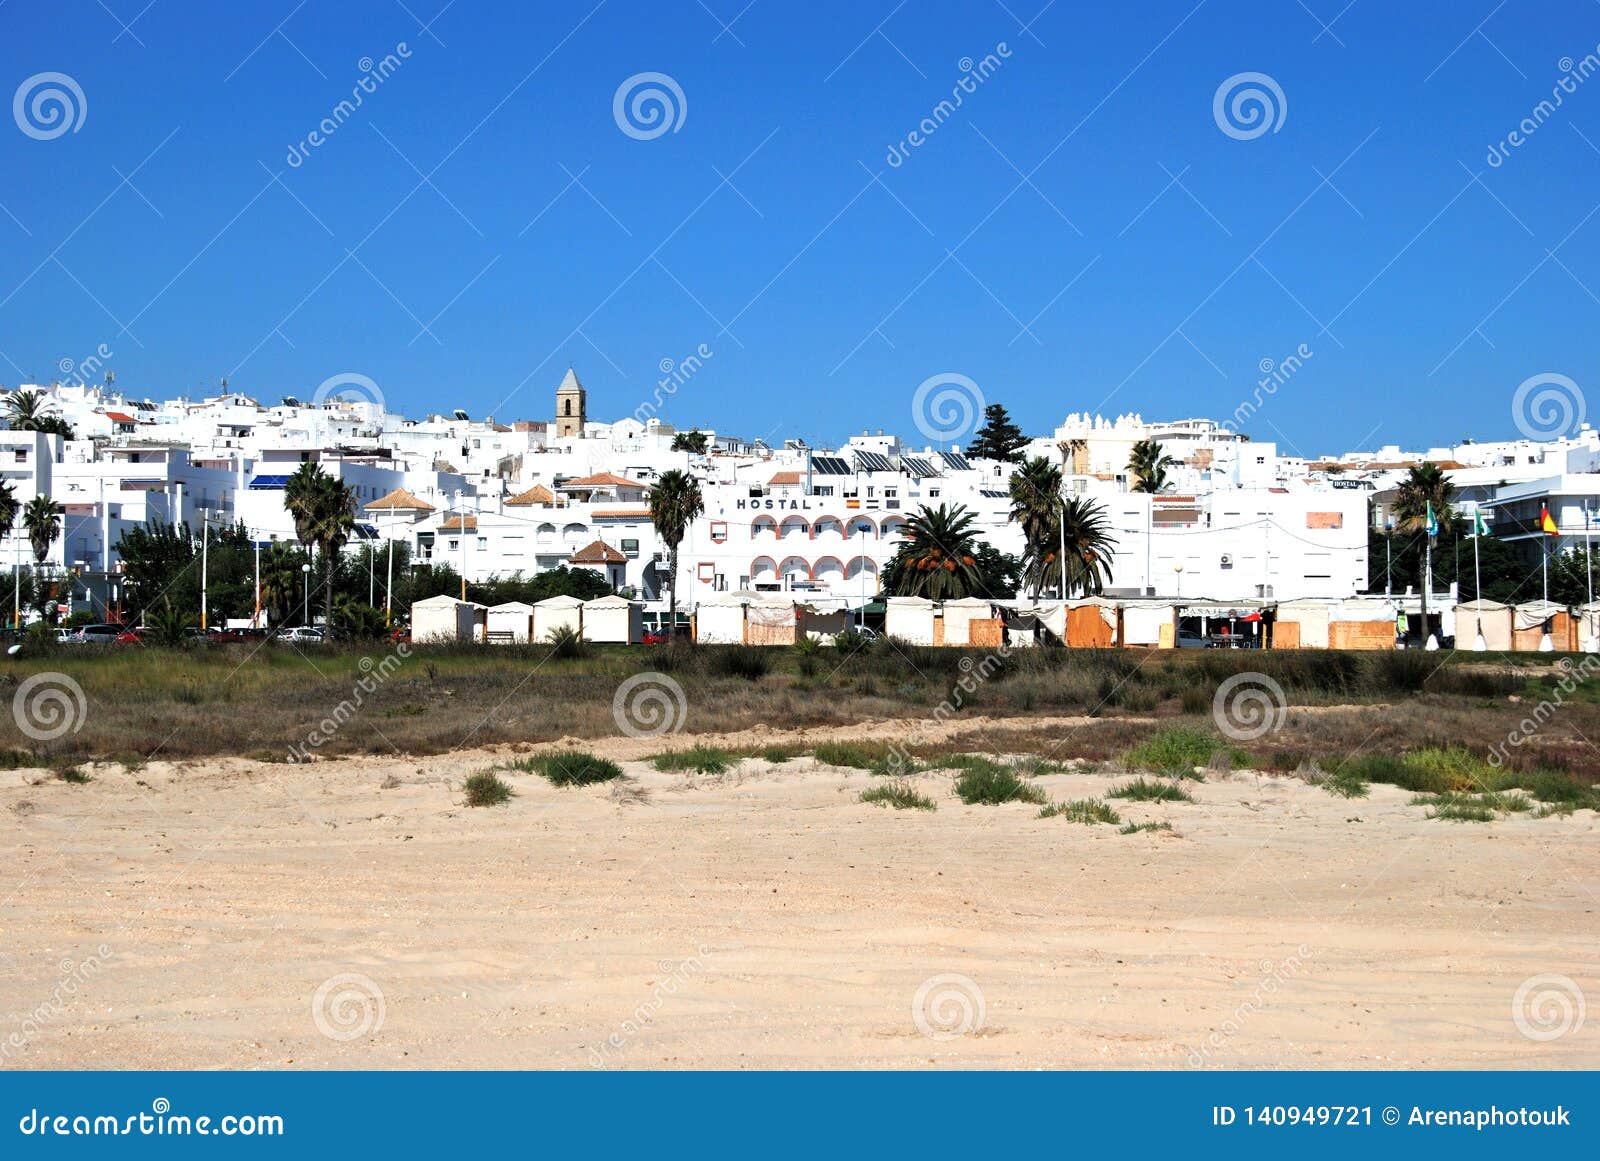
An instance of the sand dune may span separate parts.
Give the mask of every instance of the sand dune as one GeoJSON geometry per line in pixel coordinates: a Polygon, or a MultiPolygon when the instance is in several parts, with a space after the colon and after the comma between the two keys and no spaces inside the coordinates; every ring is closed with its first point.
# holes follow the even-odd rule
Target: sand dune
{"type": "MultiPolygon", "coordinates": [[[[1600,1019],[1542,1041],[1561,1026],[1562,976],[1594,994],[1600,986],[1600,856],[1595,813],[1474,825],[1433,821],[1390,786],[1351,802],[1293,780],[1229,773],[1194,786],[1196,804],[1118,805],[1129,820],[1171,820],[1175,831],[1134,834],[1035,817],[1034,806],[968,807],[952,796],[948,774],[919,775],[938,812],[894,812],[855,801],[869,776],[797,759],[776,766],[755,758],[718,778],[659,774],[640,763],[660,742],[615,742],[631,783],[558,791],[532,775],[511,775],[519,795],[503,808],[463,808],[460,782],[495,759],[485,753],[270,766],[246,762],[96,768],[87,787],[11,771],[0,784],[0,864],[8,868],[0,921],[0,1067],[623,1067],[1600,1067],[1600,1019]]],[[[1074,773],[1039,780],[1054,799],[1105,793],[1112,778],[1074,773]]]]}

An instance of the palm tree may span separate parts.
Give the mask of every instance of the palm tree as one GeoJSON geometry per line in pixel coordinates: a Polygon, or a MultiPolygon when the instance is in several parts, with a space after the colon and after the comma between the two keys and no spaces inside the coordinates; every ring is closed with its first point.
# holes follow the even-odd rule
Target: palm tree
{"type": "Polygon", "coordinates": [[[1087,473],[1086,456],[1089,442],[1082,437],[1058,441],[1057,446],[1063,457],[1063,471],[1070,469],[1070,474],[1081,475],[1087,473]]]}
{"type": "Polygon", "coordinates": [[[669,637],[676,634],[678,559],[679,548],[691,524],[704,510],[703,498],[698,481],[684,470],[673,469],[662,473],[648,494],[648,505],[651,521],[657,534],[666,546],[668,555],[669,637]]]}
{"type": "MultiPolygon", "coordinates": [[[[1455,531],[1462,520],[1454,508],[1455,488],[1436,463],[1425,462],[1411,470],[1398,487],[1393,510],[1396,527],[1406,532],[1426,534],[1430,509],[1439,532],[1455,531]]],[[[1420,608],[1424,643],[1428,639],[1426,553],[1419,557],[1419,590],[1421,594],[1420,608]]]]}
{"type": "Polygon", "coordinates": [[[1060,517],[1065,549],[1066,580],[1065,591],[1068,595],[1081,592],[1086,595],[1101,595],[1111,578],[1110,560],[1115,539],[1111,534],[1106,513],[1102,506],[1083,497],[1070,497],[1062,505],[1060,517]]]}
{"type": "Polygon", "coordinates": [[[324,587],[325,624],[332,624],[333,576],[339,553],[355,526],[356,494],[349,486],[325,472],[316,464],[308,461],[290,477],[285,486],[285,505],[294,521],[297,535],[303,544],[315,547],[322,560],[325,574],[324,587]]]}
{"type": "Polygon", "coordinates": [[[936,508],[925,507],[908,519],[902,529],[903,540],[890,571],[894,574],[897,595],[920,596],[933,600],[957,599],[973,595],[982,587],[982,577],[977,563],[978,547],[973,515],[962,505],[949,506],[941,504],[936,508]]]}
{"type": "Polygon", "coordinates": [[[1046,562],[1057,549],[1060,518],[1062,471],[1041,457],[1034,457],[1026,462],[1010,479],[1009,490],[1012,502],[1010,520],[1020,528],[1024,539],[1026,579],[1036,601],[1039,596],[1046,562]]]}
{"type": "Polygon", "coordinates": [[[8,424],[12,430],[28,430],[36,428],[37,424],[47,413],[47,404],[42,394],[37,391],[24,389],[13,392],[5,398],[5,414],[8,424]]]}
{"type": "Polygon", "coordinates": [[[47,496],[39,495],[30,500],[23,511],[23,524],[38,565],[42,565],[49,553],[51,545],[60,536],[62,508],[47,496]]]}
{"type": "Polygon", "coordinates": [[[1131,450],[1127,468],[1136,478],[1132,491],[1154,494],[1160,493],[1166,486],[1166,469],[1177,464],[1177,460],[1164,454],[1160,442],[1151,438],[1136,442],[1131,450]]]}
{"type": "MultiPolygon", "coordinates": [[[[11,483],[7,481],[0,481],[0,541],[10,536],[15,526],[19,510],[19,505],[11,483]]],[[[14,611],[21,604],[20,591],[21,579],[19,574],[16,579],[17,590],[14,594],[14,611]]]]}

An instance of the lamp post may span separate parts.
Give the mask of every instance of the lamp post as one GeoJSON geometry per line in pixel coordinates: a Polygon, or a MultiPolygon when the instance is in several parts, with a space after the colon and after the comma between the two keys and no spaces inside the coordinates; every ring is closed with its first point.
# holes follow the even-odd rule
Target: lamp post
{"type": "Polygon", "coordinates": [[[310,627],[309,614],[309,577],[311,570],[310,562],[302,564],[303,584],[303,623],[306,627],[310,627]]]}
{"type": "Polygon", "coordinates": [[[200,626],[201,632],[206,633],[208,626],[208,558],[209,536],[209,508],[201,508],[202,522],[202,586],[201,593],[200,626]]]}

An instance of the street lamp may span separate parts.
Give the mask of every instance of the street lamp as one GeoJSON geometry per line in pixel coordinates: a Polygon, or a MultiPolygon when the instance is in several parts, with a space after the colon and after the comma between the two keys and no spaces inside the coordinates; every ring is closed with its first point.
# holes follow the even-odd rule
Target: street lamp
{"type": "Polygon", "coordinates": [[[303,624],[310,627],[309,615],[309,577],[311,570],[310,562],[303,564],[301,569],[303,576],[303,624]]]}

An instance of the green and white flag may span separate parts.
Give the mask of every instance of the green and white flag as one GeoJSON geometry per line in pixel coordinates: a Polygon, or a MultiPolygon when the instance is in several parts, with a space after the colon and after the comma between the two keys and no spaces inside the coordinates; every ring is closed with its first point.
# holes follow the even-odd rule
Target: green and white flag
{"type": "Polygon", "coordinates": [[[1474,536],[1485,536],[1489,535],[1489,530],[1481,509],[1477,509],[1474,514],[1474,536]]]}

